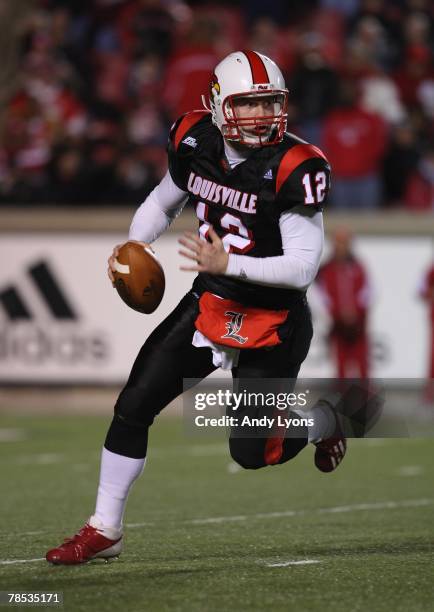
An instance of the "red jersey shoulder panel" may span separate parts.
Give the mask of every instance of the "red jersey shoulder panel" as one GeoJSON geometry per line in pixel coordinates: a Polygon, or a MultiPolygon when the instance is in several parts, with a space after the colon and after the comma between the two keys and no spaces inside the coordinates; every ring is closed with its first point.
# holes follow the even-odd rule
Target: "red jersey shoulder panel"
{"type": "Polygon", "coordinates": [[[176,151],[180,143],[188,131],[205,116],[210,115],[210,112],[205,110],[196,110],[187,113],[182,117],[172,137],[175,149],[176,151]]]}
{"type": "Polygon", "coordinates": [[[298,144],[291,148],[283,155],[278,168],[276,180],[276,195],[284,183],[291,173],[303,162],[313,158],[322,158],[328,163],[327,159],[323,152],[317,147],[311,144],[306,143],[304,144],[298,144]]]}

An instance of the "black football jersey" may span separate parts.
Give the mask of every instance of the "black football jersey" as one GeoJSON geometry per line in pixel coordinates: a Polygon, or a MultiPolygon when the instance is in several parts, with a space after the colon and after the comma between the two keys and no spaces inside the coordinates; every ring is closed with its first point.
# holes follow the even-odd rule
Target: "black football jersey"
{"type": "MultiPolygon", "coordinates": [[[[210,112],[204,111],[194,111],[181,117],[172,127],[168,147],[169,170],[173,180],[179,188],[189,193],[189,202],[194,208],[199,221],[199,235],[206,240],[210,224],[222,240],[228,253],[243,254],[252,257],[271,257],[283,254],[279,222],[279,215],[301,205],[310,207],[309,215],[314,211],[321,211],[326,200],[330,184],[330,167],[323,153],[316,147],[287,132],[279,144],[252,149],[247,159],[231,169],[225,157],[223,138],[217,127],[212,124],[210,112]]],[[[260,285],[225,276],[200,273],[193,284],[200,292],[205,290],[248,305],[269,308],[285,308],[303,297],[303,291],[260,285]]]]}

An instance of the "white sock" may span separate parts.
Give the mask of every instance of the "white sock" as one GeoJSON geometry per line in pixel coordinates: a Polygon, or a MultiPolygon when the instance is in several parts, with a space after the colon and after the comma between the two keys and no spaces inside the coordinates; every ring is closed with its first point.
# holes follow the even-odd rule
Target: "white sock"
{"type": "Polygon", "coordinates": [[[107,538],[114,540],[119,540],[123,536],[122,528],[118,528],[120,529],[109,527],[105,527],[98,519],[95,515],[92,515],[87,522],[91,526],[96,528],[99,532],[107,538]]]}
{"type": "Polygon", "coordinates": [[[111,528],[121,530],[124,511],[129,491],[132,485],[142,472],[147,458],[139,459],[126,457],[112,452],[103,447],[101,458],[100,476],[95,513],[90,519],[95,523],[111,528]]]}
{"type": "Polygon", "coordinates": [[[313,424],[308,426],[308,443],[316,443],[332,436],[336,427],[336,417],[327,400],[320,399],[313,407],[310,411],[296,410],[292,410],[301,417],[313,420],[313,424]]]}

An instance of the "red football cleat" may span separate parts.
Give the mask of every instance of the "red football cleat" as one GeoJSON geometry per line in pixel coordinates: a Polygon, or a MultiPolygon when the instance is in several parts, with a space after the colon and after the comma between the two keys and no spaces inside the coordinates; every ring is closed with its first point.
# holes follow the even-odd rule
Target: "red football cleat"
{"type": "Polygon", "coordinates": [[[337,420],[336,430],[332,436],[319,442],[315,443],[316,448],[314,460],[316,467],[323,472],[330,472],[335,470],[344,458],[347,446],[345,436],[337,420]]]}
{"type": "Polygon", "coordinates": [[[49,550],[46,555],[46,560],[52,564],[71,565],[85,563],[93,559],[100,558],[107,559],[119,556],[122,548],[122,534],[120,531],[113,529],[98,528],[86,523],[82,529],[75,535],[71,538],[65,539],[63,544],[56,548],[49,550]],[[105,536],[112,535],[113,539],[105,536]]]}

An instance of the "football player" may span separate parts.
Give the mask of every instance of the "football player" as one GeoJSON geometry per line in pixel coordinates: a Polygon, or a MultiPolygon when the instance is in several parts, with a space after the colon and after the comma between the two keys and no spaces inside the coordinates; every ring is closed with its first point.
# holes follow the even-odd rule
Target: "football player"
{"type": "MultiPolygon", "coordinates": [[[[149,428],[162,409],[183,392],[183,379],[203,379],[219,366],[231,370],[234,379],[295,379],[311,343],[312,325],[305,293],[318,271],[323,244],[322,210],[330,185],[330,167],[322,151],[286,132],[288,93],[280,69],[270,58],[253,51],[233,52],[218,64],[212,77],[205,109],[186,113],[172,126],[168,146],[168,173],[136,211],[128,237],[147,246],[160,236],[189,201],[199,220],[198,234],[187,233],[180,241],[185,262],[183,269],[198,272],[192,287],[169,316],[151,334],[139,352],[127,382],[118,399],[102,452],[100,478],[95,513],[75,536],[46,554],[47,561],[56,564],[78,564],[97,557],[108,558],[119,555],[122,545],[122,519],[129,490],[144,468],[149,428]]],[[[310,441],[316,445],[315,466],[326,473],[335,469],[344,457],[347,444],[332,405],[320,401],[314,408],[314,426],[298,427],[295,435],[264,437],[230,435],[230,456],[244,468],[255,469],[292,460],[310,441]]],[[[119,246],[109,259],[109,277],[113,281],[114,262],[119,246]]]]}

